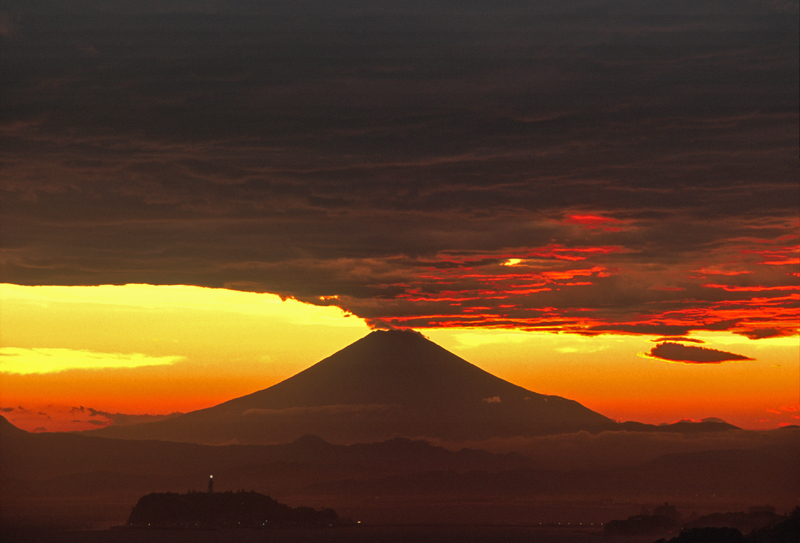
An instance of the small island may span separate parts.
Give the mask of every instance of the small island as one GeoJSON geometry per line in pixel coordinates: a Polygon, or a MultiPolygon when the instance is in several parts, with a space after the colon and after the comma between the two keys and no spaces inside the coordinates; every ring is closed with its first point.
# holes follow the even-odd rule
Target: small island
{"type": "Polygon", "coordinates": [[[126,527],[130,528],[171,529],[220,529],[243,528],[256,529],[302,527],[328,527],[337,526],[342,523],[333,509],[316,510],[310,507],[291,507],[262,494],[250,491],[224,492],[202,492],[190,491],[186,494],[170,493],[151,493],[140,498],[130,515],[126,527]]]}

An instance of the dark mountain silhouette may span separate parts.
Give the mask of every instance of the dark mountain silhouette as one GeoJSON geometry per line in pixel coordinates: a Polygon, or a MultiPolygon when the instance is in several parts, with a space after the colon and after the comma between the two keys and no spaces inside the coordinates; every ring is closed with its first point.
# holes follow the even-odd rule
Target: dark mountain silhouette
{"type": "MultiPolygon", "coordinates": [[[[756,449],[733,451],[718,451],[665,456],[643,464],[615,468],[583,469],[565,471],[540,469],[525,466],[497,473],[470,471],[439,470],[387,476],[375,479],[353,478],[315,483],[311,487],[316,494],[331,497],[345,495],[364,498],[380,495],[388,499],[406,499],[422,495],[459,496],[475,499],[488,495],[525,498],[533,493],[539,496],[557,497],[571,495],[613,497],[625,496],[658,495],[670,500],[703,499],[715,500],[711,496],[723,496],[727,499],[758,502],[775,501],[791,503],[797,498],[796,482],[800,473],[796,464],[787,463],[784,457],[756,449]]],[[[651,526],[645,518],[641,527],[651,526]]]]}
{"type": "Polygon", "coordinates": [[[640,432],[663,432],[687,434],[711,432],[724,432],[730,430],[736,430],[740,428],[726,422],[708,421],[695,422],[691,421],[680,421],[669,424],[649,424],[632,421],[620,422],[618,426],[620,430],[640,432]]]}
{"type": "Polygon", "coordinates": [[[397,436],[466,440],[480,440],[495,437],[542,435],[586,430],[593,432],[616,428],[615,422],[571,400],[535,393],[496,377],[431,342],[418,333],[409,331],[376,331],[296,375],[269,388],[208,408],[166,420],[124,427],[109,427],[88,433],[128,439],[152,439],[213,444],[232,443],[275,443],[291,441],[305,434],[315,434],[331,442],[345,443],[378,441],[397,436]]]}
{"type": "MultiPolygon", "coordinates": [[[[372,478],[387,475],[403,475],[421,470],[442,470],[499,472],[532,463],[518,454],[497,454],[467,449],[452,451],[423,442],[400,438],[369,444],[334,445],[314,436],[304,436],[292,443],[272,445],[239,445],[215,446],[159,441],[122,440],[68,433],[30,433],[16,428],[0,415],[0,505],[0,528],[7,524],[76,526],[121,524],[140,495],[155,492],[171,492],[204,488],[210,474],[214,474],[218,491],[246,488],[278,497],[302,495],[295,503],[306,503],[304,491],[312,483],[335,480],[343,477],[372,478]]],[[[313,494],[309,502],[316,507],[330,504],[314,502],[313,494]]]]}
{"type": "Polygon", "coordinates": [[[259,474],[265,485],[275,489],[293,489],[329,477],[325,471],[338,478],[344,473],[362,476],[408,473],[423,470],[450,469],[458,471],[483,470],[493,472],[531,465],[531,460],[516,453],[497,454],[471,449],[452,451],[421,441],[402,438],[367,444],[335,445],[315,436],[303,436],[291,443],[268,445],[241,445],[213,446],[152,440],[123,440],[67,433],[30,433],[16,428],[0,415],[0,479],[49,480],[74,476],[80,478],[94,472],[129,474],[172,483],[178,481],[181,486],[207,478],[207,473],[226,474],[220,479],[238,487],[259,474]],[[302,474],[307,466],[316,466],[307,475],[302,474]]]}
{"type": "MultiPolygon", "coordinates": [[[[29,435],[29,432],[16,427],[9,421],[4,416],[0,415],[0,438],[4,438],[7,439],[23,437],[29,435]]],[[[6,445],[4,441],[0,441],[0,444],[6,445]]]]}
{"type": "MultiPolygon", "coordinates": [[[[576,470],[544,469],[521,454],[497,454],[471,449],[453,451],[421,441],[402,438],[367,444],[337,445],[308,434],[286,444],[214,446],[160,441],[122,440],[68,433],[27,433],[0,419],[0,524],[110,525],[123,523],[137,499],[144,494],[204,489],[211,473],[219,492],[244,488],[267,494],[285,503],[334,508],[341,513],[376,522],[498,522],[528,522],[533,501],[561,504],[553,507],[570,509],[589,497],[622,498],[619,503],[634,503],[646,495],[658,496],[659,501],[697,500],[715,502],[714,495],[747,503],[793,504],[796,499],[798,429],[763,432],[737,431],[740,450],[716,450],[666,455],[644,463],[576,470]]],[[[635,512],[618,505],[594,502],[583,510],[597,521],[623,517],[635,512]]],[[[575,434],[572,440],[552,453],[561,458],[587,446],[585,434],[575,434]]],[[[646,432],[645,438],[660,441],[666,437],[646,432]]],[[[623,437],[624,432],[608,432],[608,438],[623,437]]]]}

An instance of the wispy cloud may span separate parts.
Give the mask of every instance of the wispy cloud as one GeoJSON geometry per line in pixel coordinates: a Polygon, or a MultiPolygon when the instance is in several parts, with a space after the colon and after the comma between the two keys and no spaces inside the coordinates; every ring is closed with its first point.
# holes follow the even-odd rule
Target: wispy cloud
{"type": "Polygon", "coordinates": [[[158,357],[137,353],[107,353],[59,348],[29,348],[1,347],[0,352],[0,373],[17,374],[21,375],[55,373],[72,370],[93,370],[123,368],[135,368],[145,366],[170,365],[185,359],[183,356],[166,356],[158,357]]]}

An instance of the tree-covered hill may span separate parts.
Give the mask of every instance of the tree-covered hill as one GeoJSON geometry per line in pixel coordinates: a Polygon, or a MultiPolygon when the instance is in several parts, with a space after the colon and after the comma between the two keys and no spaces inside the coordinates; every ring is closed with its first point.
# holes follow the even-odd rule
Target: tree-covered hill
{"type": "Polygon", "coordinates": [[[330,526],[338,523],[338,515],[333,509],[326,509],[318,511],[308,507],[293,508],[262,494],[251,492],[241,491],[237,492],[189,492],[185,494],[171,493],[152,493],[140,498],[130,515],[127,526],[142,528],[177,528],[194,529],[221,528],[258,528],[296,526],[330,526]]]}

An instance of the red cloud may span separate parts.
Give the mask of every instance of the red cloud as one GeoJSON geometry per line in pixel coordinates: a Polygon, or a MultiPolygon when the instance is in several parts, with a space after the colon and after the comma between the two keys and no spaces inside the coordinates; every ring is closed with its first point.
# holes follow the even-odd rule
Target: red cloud
{"type": "Polygon", "coordinates": [[[600,229],[606,232],[618,232],[622,231],[622,228],[615,226],[609,226],[613,224],[625,224],[621,221],[613,218],[590,214],[573,214],[568,216],[567,216],[564,222],[570,224],[577,224],[582,226],[587,229],[600,229]]]}

